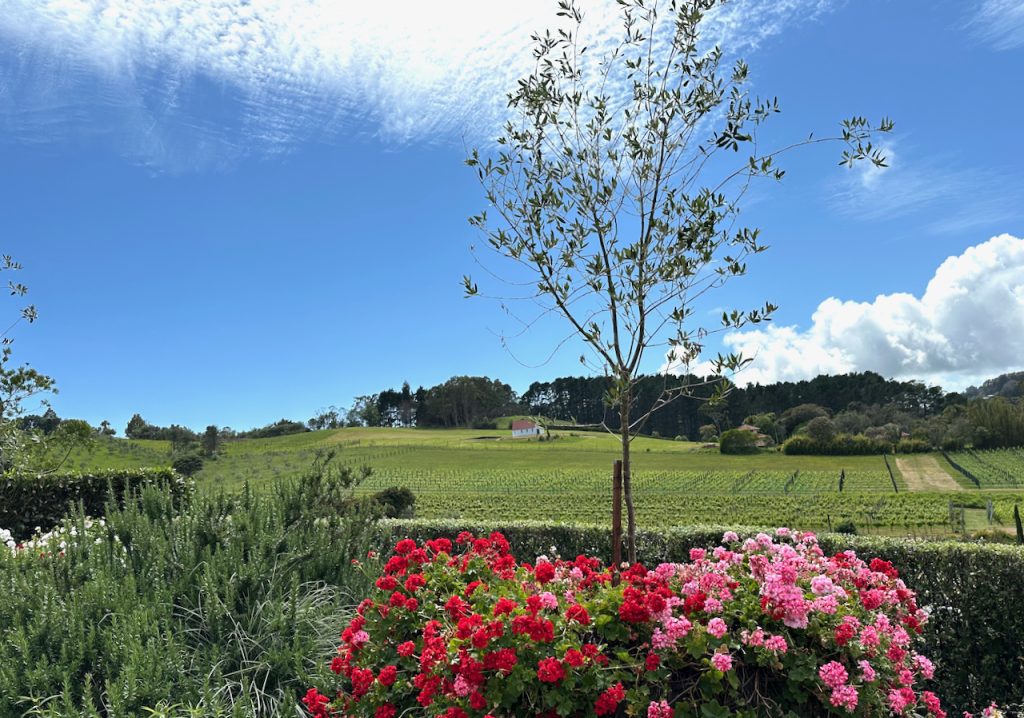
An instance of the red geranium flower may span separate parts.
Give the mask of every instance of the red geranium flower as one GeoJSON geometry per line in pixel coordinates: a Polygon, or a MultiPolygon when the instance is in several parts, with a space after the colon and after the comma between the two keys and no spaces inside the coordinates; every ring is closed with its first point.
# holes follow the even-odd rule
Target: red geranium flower
{"type": "Polygon", "coordinates": [[[397,678],[397,667],[394,665],[386,665],[380,672],[377,678],[378,682],[385,687],[389,687],[393,685],[397,678]]]}
{"type": "Polygon", "coordinates": [[[615,712],[619,703],[625,698],[625,691],[620,681],[613,686],[605,690],[598,698],[595,702],[595,713],[599,716],[610,714],[615,712]]]}
{"type": "Polygon", "coordinates": [[[540,661],[538,665],[537,676],[540,681],[550,683],[559,683],[565,676],[565,671],[560,661],[554,658],[545,658],[540,661]]]}
{"type": "Polygon", "coordinates": [[[542,561],[537,564],[534,573],[538,582],[543,584],[551,581],[555,575],[555,568],[550,562],[542,561]]]}

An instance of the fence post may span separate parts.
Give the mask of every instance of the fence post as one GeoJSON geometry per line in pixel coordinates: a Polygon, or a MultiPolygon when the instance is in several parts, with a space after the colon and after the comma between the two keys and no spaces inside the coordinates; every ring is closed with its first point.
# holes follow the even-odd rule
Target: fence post
{"type": "Polygon", "coordinates": [[[616,460],[613,467],[612,518],[612,553],[613,585],[618,585],[619,579],[618,573],[621,562],[621,508],[622,486],[622,460],[616,460]]]}

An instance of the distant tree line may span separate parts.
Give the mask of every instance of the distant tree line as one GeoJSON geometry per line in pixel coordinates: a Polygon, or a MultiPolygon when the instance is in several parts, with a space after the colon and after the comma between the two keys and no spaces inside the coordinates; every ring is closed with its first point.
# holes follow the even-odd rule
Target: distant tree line
{"type": "MultiPolygon", "coordinates": [[[[948,392],[921,382],[887,379],[874,372],[859,372],[792,382],[729,387],[723,400],[710,401],[716,390],[710,377],[688,377],[694,388],[693,399],[674,402],[651,415],[643,431],[651,436],[710,441],[739,426],[755,427],[765,445],[780,445],[795,436],[802,437],[793,444],[793,451],[879,453],[899,447],[906,451],[965,447],[989,448],[1024,445],[1024,401],[1017,395],[1024,373],[1002,375],[964,393],[948,392]]],[[[546,416],[551,422],[618,430],[618,412],[609,410],[605,398],[611,386],[607,377],[563,377],[531,384],[520,396],[505,383],[485,377],[457,376],[433,387],[411,390],[409,385],[359,397],[346,413],[333,408],[306,422],[311,429],[347,426],[493,427],[496,417],[524,414],[546,416]]],[[[662,394],[666,378],[654,375],[640,378],[636,393],[638,414],[644,414],[662,394]]]]}
{"type": "MultiPolygon", "coordinates": [[[[673,402],[651,415],[643,431],[650,436],[714,442],[727,431],[741,427],[754,428],[759,446],[789,445],[791,453],[880,453],[886,451],[1024,446],[1024,398],[1017,395],[1024,372],[1004,375],[961,393],[949,393],[921,382],[891,380],[869,371],[796,381],[743,387],[728,385],[724,398],[711,401],[716,389],[710,377],[688,377],[694,387],[692,399],[673,402]]],[[[607,377],[562,377],[532,384],[520,395],[508,384],[488,377],[456,376],[434,386],[414,389],[408,384],[357,397],[347,410],[330,405],[305,422],[283,418],[268,425],[244,431],[210,425],[202,434],[174,424],[164,428],[150,424],[136,413],[124,431],[127,438],[169,440],[174,454],[193,453],[213,457],[223,442],[243,438],[266,438],[309,431],[355,426],[494,429],[498,418],[519,415],[544,416],[552,423],[617,431],[620,412],[609,410],[605,399],[611,386],[607,377]]],[[[635,389],[638,414],[646,413],[664,392],[665,376],[642,376],[635,389]]],[[[22,421],[41,432],[51,431],[61,420],[50,410],[43,416],[23,416],[22,421]]],[[[96,433],[113,434],[108,421],[96,433]]]]}

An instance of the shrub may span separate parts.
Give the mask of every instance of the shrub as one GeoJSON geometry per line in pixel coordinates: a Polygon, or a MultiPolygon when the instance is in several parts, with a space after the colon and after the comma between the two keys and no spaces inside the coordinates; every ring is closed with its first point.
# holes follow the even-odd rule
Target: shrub
{"type": "Polygon", "coordinates": [[[836,427],[832,420],[825,416],[817,416],[809,421],[806,426],[806,431],[807,435],[817,442],[824,443],[830,442],[835,436],[837,432],[836,427]]]}
{"type": "Polygon", "coordinates": [[[78,515],[51,537],[40,539],[13,553],[0,544],[0,654],[0,718],[30,715],[47,717],[132,718],[151,714],[148,708],[177,706],[180,715],[245,717],[295,715],[301,688],[316,678],[308,657],[338,636],[347,596],[365,593],[371,586],[351,564],[372,548],[372,522],[358,509],[326,519],[291,515],[290,504],[317,499],[297,482],[283,482],[269,492],[221,496],[199,495],[181,512],[167,487],[148,487],[121,509],[112,503],[102,524],[78,515]]]}
{"type": "Polygon", "coordinates": [[[416,499],[414,493],[407,487],[389,487],[379,492],[375,493],[372,497],[375,502],[381,505],[387,518],[412,518],[416,499]]]}
{"type": "Polygon", "coordinates": [[[180,474],[187,477],[191,477],[203,469],[204,462],[203,458],[196,454],[189,454],[175,459],[172,464],[172,468],[180,474]]]}
{"type": "Polygon", "coordinates": [[[904,454],[913,453],[923,453],[931,451],[931,447],[928,441],[920,439],[908,439],[904,438],[895,444],[895,452],[904,454]]]}
{"type": "Polygon", "coordinates": [[[852,520],[845,520],[836,524],[835,528],[835,532],[839,534],[855,535],[858,533],[856,525],[852,520]]]}
{"type": "Polygon", "coordinates": [[[719,449],[721,454],[748,454],[757,453],[758,449],[757,444],[757,436],[751,431],[747,430],[731,429],[722,433],[719,443],[719,449]]]}
{"type": "MultiPolygon", "coordinates": [[[[920,604],[931,608],[929,627],[923,635],[925,653],[943,667],[937,678],[937,692],[957,710],[966,710],[995,701],[1005,704],[1024,694],[1024,672],[1006,670],[1006,666],[1019,666],[1020,636],[1024,634],[1024,613],[1006,610],[1006,600],[1024,591],[1024,547],[984,545],[947,541],[927,541],[832,534],[819,535],[819,544],[828,553],[851,549],[881,557],[898,567],[905,581],[917,590],[920,604]],[[964,636],[984,636],[985,640],[965,640],[964,636]]],[[[610,560],[610,531],[602,526],[524,522],[484,522],[418,520],[382,522],[383,542],[402,537],[424,539],[436,536],[454,538],[464,529],[482,535],[499,529],[522,556],[550,555],[553,550],[564,556],[587,554],[610,560]]],[[[675,528],[662,531],[637,531],[638,554],[649,566],[687,556],[691,548],[713,546],[729,527],[720,525],[675,528]]],[[[754,530],[732,527],[737,533],[754,530]]]]}
{"type": "Polygon", "coordinates": [[[48,530],[56,525],[75,506],[80,504],[86,514],[95,517],[102,516],[106,502],[110,500],[122,501],[126,494],[146,486],[161,484],[166,485],[177,504],[186,500],[192,491],[192,483],[173,472],[170,468],[156,469],[114,470],[75,474],[50,474],[39,476],[0,476],[0,526],[11,531],[16,538],[26,538],[37,529],[48,530]]]}
{"type": "Polygon", "coordinates": [[[475,715],[646,715],[653,717],[827,715],[840,711],[866,716],[919,710],[920,714],[946,718],[936,696],[913,685],[933,677],[933,663],[913,651],[913,638],[927,618],[890,563],[876,559],[867,564],[850,551],[826,558],[813,536],[779,529],[774,538],[764,533],[743,542],[731,531],[715,551],[691,550],[688,563],[663,564],[650,571],[638,564],[623,572],[620,585],[597,559],[580,556],[573,561],[539,558],[535,565],[517,563],[500,532],[480,539],[467,532],[457,537],[458,551],[447,538],[399,541],[371,592],[345,630],[331,669],[340,676],[325,694],[311,688],[304,701],[315,716],[390,718],[410,711],[459,718],[475,715]]]}

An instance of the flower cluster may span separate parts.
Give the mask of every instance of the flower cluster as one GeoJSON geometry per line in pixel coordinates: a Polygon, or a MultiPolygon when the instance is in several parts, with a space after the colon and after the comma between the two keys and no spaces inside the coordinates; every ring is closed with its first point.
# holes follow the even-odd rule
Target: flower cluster
{"type": "Polygon", "coordinates": [[[646,714],[648,718],[717,714],[758,715],[919,715],[946,718],[938,698],[919,684],[933,676],[933,663],[913,650],[913,641],[928,618],[890,563],[877,559],[866,563],[850,551],[825,557],[812,534],[779,530],[744,540],[730,532],[714,550],[693,549],[687,563],[629,567],[616,577],[597,560],[580,555],[573,561],[538,559],[535,565],[517,562],[501,533],[479,538],[463,532],[454,544],[443,537],[423,543],[400,540],[376,581],[376,591],[362,602],[344,631],[331,667],[338,681],[327,690],[310,689],[303,700],[311,714],[392,718],[409,710],[442,718],[492,718],[496,716],[598,716],[646,714]]]}
{"type": "MultiPolygon", "coordinates": [[[[31,538],[19,543],[15,541],[11,532],[0,527],[0,544],[4,544],[13,556],[35,556],[41,558],[47,558],[55,556],[63,556],[70,546],[89,544],[101,544],[106,534],[106,524],[104,519],[85,518],[81,526],[82,532],[77,522],[67,521],[47,532],[43,532],[40,528],[36,527],[35,533],[31,538]]],[[[113,534],[114,543],[120,546],[120,539],[113,534]]]]}

